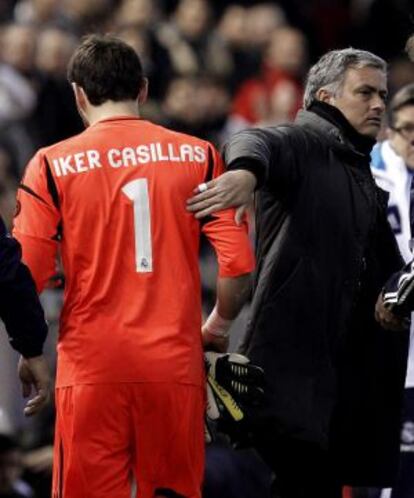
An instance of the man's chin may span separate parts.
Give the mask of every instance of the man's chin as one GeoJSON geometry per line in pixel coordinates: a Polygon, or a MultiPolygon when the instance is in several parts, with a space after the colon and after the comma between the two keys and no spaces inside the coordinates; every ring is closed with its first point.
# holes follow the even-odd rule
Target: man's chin
{"type": "Polygon", "coordinates": [[[374,123],[363,126],[359,131],[359,133],[370,138],[376,139],[381,129],[381,125],[379,124],[374,123]]]}

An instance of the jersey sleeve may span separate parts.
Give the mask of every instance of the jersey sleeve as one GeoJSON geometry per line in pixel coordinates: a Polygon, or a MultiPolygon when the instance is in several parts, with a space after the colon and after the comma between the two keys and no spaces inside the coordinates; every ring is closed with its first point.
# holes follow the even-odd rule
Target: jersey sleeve
{"type": "Polygon", "coordinates": [[[13,234],[22,246],[23,260],[30,270],[35,281],[38,292],[43,290],[47,282],[56,272],[56,259],[61,219],[59,210],[55,204],[56,200],[51,193],[52,176],[45,156],[40,150],[28,164],[17,194],[17,207],[14,222],[13,234]]]}
{"type": "MultiPolygon", "coordinates": [[[[248,226],[246,217],[239,227],[235,222],[235,209],[226,209],[213,214],[207,217],[203,220],[202,231],[207,237],[215,250],[218,263],[220,277],[235,277],[249,273],[255,268],[255,260],[252,247],[248,234],[248,226]]],[[[208,169],[211,173],[211,177],[215,178],[224,172],[224,165],[220,156],[216,149],[210,145],[209,148],[209,162],[208,169]]],[[[212,178],[206,178],[207,181],[212,178]]]]}

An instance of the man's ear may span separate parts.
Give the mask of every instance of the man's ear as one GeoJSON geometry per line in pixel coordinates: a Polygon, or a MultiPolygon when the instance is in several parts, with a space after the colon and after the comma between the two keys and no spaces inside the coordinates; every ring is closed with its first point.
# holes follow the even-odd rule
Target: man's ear
{"type": "Polygon", "coordinates": [[[86,128],[89,124],[89,120],[87,116],[87,113],[89,101],[85,92],[82,87],[73,82],[72,83],[72,88],[74,92],[75,99],[78,112],[86,128]]]}
{"type": "Polygon", "coordinates": [[[326,89],[322,87],[316,92],[316,99],[318,100],[332,105],[334,100],[334,98],[333,94],[326,89]]]}
{"type": "Polygon", "coordinates": [[[148,79],[144,77],[143,80],[143,82],[138,95],[138,104],[141,105],[145,103],[147,99],[148,95],[148,83],[149,85],[148,79]]]}
{"type": "Polygon", "coordinates": [[[79,108],[83,110],[85,109],[87,102],[87,98],[85,93],[82,87],[78,86],[75,82],[72,82],[72,88],[74,92],[76,102],[79,108]]]}

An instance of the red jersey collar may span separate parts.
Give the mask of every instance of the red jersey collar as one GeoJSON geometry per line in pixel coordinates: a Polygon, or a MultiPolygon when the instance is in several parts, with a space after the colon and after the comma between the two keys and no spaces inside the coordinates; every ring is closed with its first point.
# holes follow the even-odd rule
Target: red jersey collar
{"type": "Polygon", "coordinates": [[[117,115],[119,116],[114,116],[106,118],[101,119],[89,126],[94,126],[99,124],[102,123],[116,121],[135,120],[141,120],[143,119],[139,116],[121,115],[117,115]]]}

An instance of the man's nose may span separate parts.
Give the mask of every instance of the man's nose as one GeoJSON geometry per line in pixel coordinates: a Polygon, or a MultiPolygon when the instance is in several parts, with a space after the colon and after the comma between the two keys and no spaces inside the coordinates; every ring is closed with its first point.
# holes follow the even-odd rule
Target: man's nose
{"type": "Polygon", "coordinates": [[[385,111],[386,105],[384,99],[379,95],[375,95],[373,98],[371,108],[380,111],[381,113],[385,111]]]}

